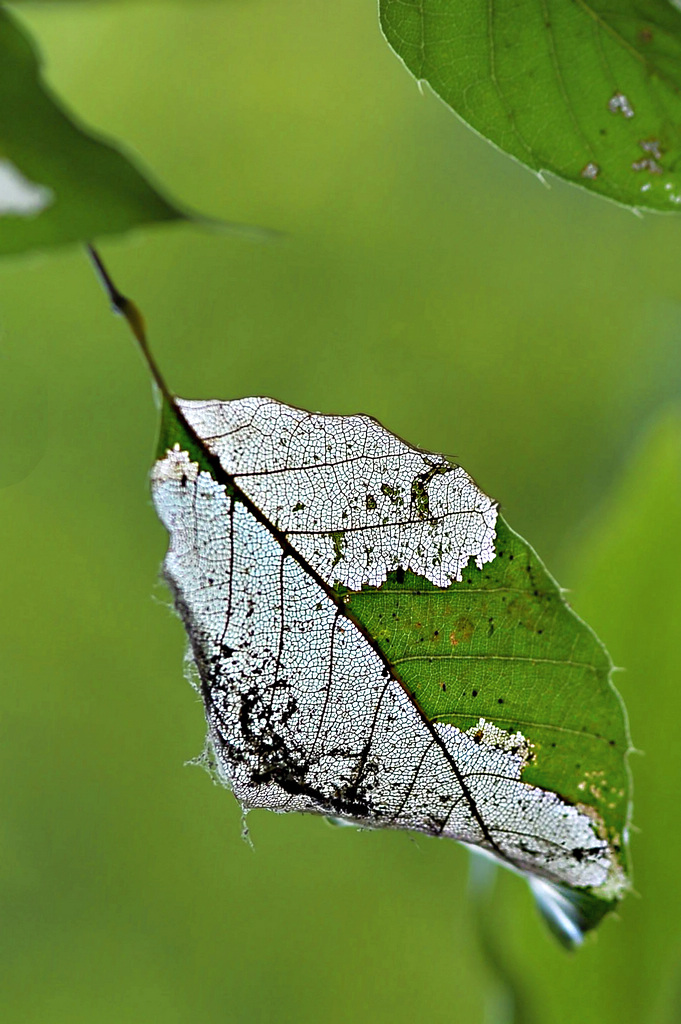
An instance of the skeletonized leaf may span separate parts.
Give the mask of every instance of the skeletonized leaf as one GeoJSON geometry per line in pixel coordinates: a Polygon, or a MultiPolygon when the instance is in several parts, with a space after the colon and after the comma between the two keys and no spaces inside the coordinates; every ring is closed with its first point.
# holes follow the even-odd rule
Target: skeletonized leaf
{"type": "Polygon", "coordinates": [[[115,309],[127,319],[163,399],[161,429],[151,488],[156,508],[171,537],[163,568],[188,634],[208,721],[208,742],[219,775],[244,807],[307,812],[372,828],[406,829],[465,842],[529,877],[542,912],[565,943],[576,944],[626,892],[630,783],[626,760],[630,747],[625,711],[610,679],[612,664],[600,641],[566,605],[560,590],[531,548],[502,521],[497,506],[462,469],[440,455],[413,448],[368,417],[318,415],[262,397],[230,401],[184,401],[171,393],[149,349],[138,308],[117,290],[94,248],[89,250],[115,309]]]}
{"type": "Polygon", "coordinates": [[[152,476],[154,504],[171,537],[164,570],[186,627],[199,673],[215,764],[243,807],[315,813],[368,826],[407,829],[473,844],[531,878],[550,915],[574,938],[597,923],[625,892],[629,783],[625,761],[629,744],[623,708],[610,680],[611,664],[603,646],[567,606],[558,587],[530,547],[506,526],[493,503],[463,470],[442,456],[412,448],[367,416],[321,416],[259,397],[229,402],[176,400],[166,393],[160,449],[152,476]]]}
{"type": "Polygon", "coordinates": [[[550,171],[574,183],[627,205],[674,212],[681,206],[681,12],[667,0],[380,0],[380,19],[385,38],[417,79],[427,81],[438,95],[471,127],[530,168],[550,171]]]}

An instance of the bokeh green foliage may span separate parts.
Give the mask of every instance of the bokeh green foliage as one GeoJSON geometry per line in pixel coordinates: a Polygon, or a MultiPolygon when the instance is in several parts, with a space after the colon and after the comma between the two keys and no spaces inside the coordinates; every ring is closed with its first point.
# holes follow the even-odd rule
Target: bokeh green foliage
{"type": "MultiPolygon", "coordinates": [[[[279,245],[254,244],[173,227],[102,246],[121,287],[141,304],[168,380],[183,395],[231,397],[261,393],[328,412],[371,412],[399,435],[461,461],[537,548],[625,671],[615,678],[630,709],[634,741],[647,755],[635,759],[634,878],[638,891],[579,953],[569,958],[545,932],[522,881],[504,873],[494,895],[496,935],[537,1019],[548,1024],[667,1024],[678,1017],[678,755],[675,742],[679,697],[679,427],[673,414],[631,458],[651,422],[680,399],[678,228],[675,218],[637,218],[565,185],[549,190],[464,128],[435,99],[422,97],[379,37],[371,3],[253,0],[208,5],[94,4],[20,6],[48,56],[48,77],[82,118],[133,144],[171,189],[214,213],[289,231],[279,245]]],[[[1,859],[1,1018],[31,1024],[317,1021],[481,1021],[491,977],[474,941],[475,918],[466,897],[467,856],[456,844],[327,827],[317,819],[254,812],[248,820],[255,849],[242,842],[240,814],[232,798],[184,761],[201,751],[204,729],[200,704],[182,677],[183,632],[157,575],[167,540],[151,509],[146,482],[157,424],[146,373],[119,322],[109,317],[84,255],[74,250],[0,265],[0,425],[7,450],[0,494],[2,580],[1,859]]]]}
{"type": "Polygon", "coordinates": [[[4,216],[0,228],[0,255],[73,242],[127,230],[144,224],[177,220],[188,216],[160,194],[134,165],[114,145],[96,137],[73,121],[42,81],[40,58],[30,37],[7,9],[0,7],[0,159],[9,162],[25,180],[47,191],[49,198],[45,209],[31,216],[4,216]]]}

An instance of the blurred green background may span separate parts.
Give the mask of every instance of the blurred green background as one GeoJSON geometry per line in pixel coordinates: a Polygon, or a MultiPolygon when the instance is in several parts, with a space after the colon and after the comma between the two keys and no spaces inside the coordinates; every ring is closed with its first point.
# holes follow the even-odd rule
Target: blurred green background
{"type": "MultiPolygon", "coordinates": [[[[522,881],[504,872],[496,887],[492,925],[527,1008],[525,1022],[668,1022],[681,1019],[679,752],[681,568],[681,218],[641,218],[556,181],[544,184],[468,131],[430,94],[423,95],[382,41],[373,0],[224,0],[220,3],[23,3],[15,7],[44,50],[49,81],[85,122],[123,140],[173,195],[210,214],[282,229],[286,237],[269,245],[183,227],[145,232],[100,245],[119,286],[143,307],[159,361],[179,394],[199,398],[264,394],[324,412],[370,412],[410,442],[455,456],[502,505],[511,524],[535,545],[626,672],[617,675],[637,744],[634,860],[638,892],[572,957],[545,932],[522,881]]],[[[466,896],[467,853],[447,841],[330,828],[319,819],[254,812],[247,818],[254,849],[241,839],[241,814],[232,796],[185,762],[203,749],[203,710],[183,677],[184,635],[157,574],[167,540],[151,509],[147,481],[157,422],[147,375],[121,323],[113,319],[82,252],[70,249],[0,263],[1,609],[0,1019],[25,1024],[415,1021],[502,1021],[492,974],[476,940],[476,912],[466,896]]]]}

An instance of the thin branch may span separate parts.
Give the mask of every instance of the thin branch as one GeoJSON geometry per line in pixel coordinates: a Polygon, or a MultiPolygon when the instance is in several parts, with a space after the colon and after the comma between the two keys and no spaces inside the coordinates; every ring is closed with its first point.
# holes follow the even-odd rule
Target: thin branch
{"type": "Polygon", "coordinates": [[[152,377],[164,397],[169,403],[174,404],[174,395],[170,390],[151,352],[147,339],[144,318],[136,305],[119,291],[106,268],[99,254],[92,244],[87,244],[87,250],[95,270],[109,298],[112,308],[115,313],[124,317],[139,346],[152,377]]]}

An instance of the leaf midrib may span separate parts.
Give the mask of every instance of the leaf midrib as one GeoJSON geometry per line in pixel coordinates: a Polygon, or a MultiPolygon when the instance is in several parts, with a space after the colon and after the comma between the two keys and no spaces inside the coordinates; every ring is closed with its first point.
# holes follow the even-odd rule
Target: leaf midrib
{"type": "MultiPolygon", "coordinates": [[[[434,725],[417,702],[412,692],[396,672],[377,641],[346,604],[344,598],[336,592],[292,545],[285,534],[275,526],[239,486],[234,476],[224,469],[219,459],[207,446],[184,415],[174,396],[167,394],[166,401],[172,404],[171,413],[193,442],[202,452],[216,482],[227,487],[234,498],[240,501],[255,519],[269,531],[284,553],[295,561],[323,591],[342,615],[356,627],[383,664],[388,675],[398,683],[417,712],[424,726],[445,757],[453,772],[468,804],[471,814],[479,826],[485,839],[497,856],[518,869],[523,870],[517,862],[498,846],[491,834],[454,759],[439,735],[434,725]]],[[[202,689],[205,684],[202,678],[202,689]]]]}

